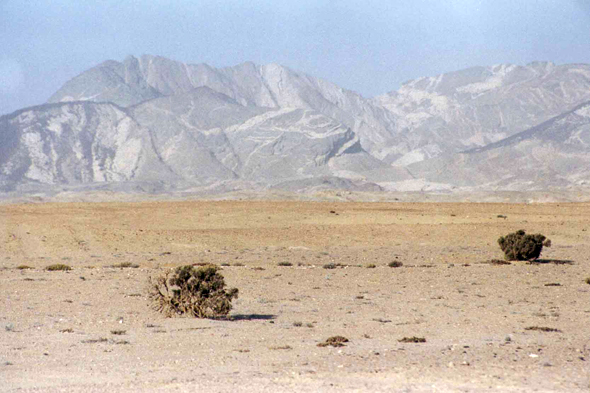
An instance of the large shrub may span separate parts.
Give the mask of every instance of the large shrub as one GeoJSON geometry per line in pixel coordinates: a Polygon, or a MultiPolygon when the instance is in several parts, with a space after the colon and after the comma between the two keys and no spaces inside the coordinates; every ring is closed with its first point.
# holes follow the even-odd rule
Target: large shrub
{"type": "Polygon", "coordinates": [[[227,316],[232,307],[231,300],[238,297],[238,288],[232,288],[226,291],[224,278],[218,271],[218,267],[214,265],[209,265],[197,267],[190,265],[186,265],[171,270],[167,273],[155,279],[151,278],[150,297],[154,303],[154,307],[168,316],[173,316],[186,314],[199,318],[218,318],[227,316]]]}
{"type": "Polygon", "coordinates": [[[517,232],[511,233],[504,237],[500,237],[498,240],[500,246],[505,255],[505,260],[518,260],[522,261],[527,260],[535,260],[540,256],[543,246],[550,247],[551,243],[552,242],[543,235],[539,234],[527,235],[524,230],[518,230],[517,232]]]}

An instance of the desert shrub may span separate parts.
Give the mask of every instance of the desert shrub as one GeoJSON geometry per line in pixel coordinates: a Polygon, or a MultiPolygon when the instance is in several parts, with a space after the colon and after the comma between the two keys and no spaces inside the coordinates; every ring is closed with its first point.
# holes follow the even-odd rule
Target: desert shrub
{"type": "Polygon", "coordinates": [[[501,237],[497,240],[500,247],[505,254],[505,260],[517,260],[521,261],[530,260],[535,260],[540,256],[543,246],[550,247],[551,241],[543,235],[539,234],[527,235],[524,230],[518,230],[517,232],[511,233],[504,237],[501,237]]]}
{"type": "Polygon", "coordinates": [[[49,271],[69,271],[73,269],[69,266],[65,264],[54,264],[46,267],[46,270],[49,271]]]}
{"type": "Polygon", "coordinates": [[[226,291],[224,277],[218,272],[219,268],[215,265],[197,267],[186,265],[171,270],[167,273],[155,279],[150,278],[150,297],[154,304],[155,309],[170,317],[185,314],[199,318],[218,318],[227,316],[232,307],[231,300],[238,297],[238,288],[232,288],[226,291]]]}
{"type": "Polygon", "coordinates": [[[389,263],[388,262],[388,266],[394,268],[400,267],[403,266],[403,263],[398,261],[393,261],[389,263]]]}
{"type": "Polygon", "coordinates": [[[341,336],[333,336],[328,338],[325,342],[318,343],[317,346],[320,347],[325,347],[330,346],[337,347],[341,347],[345,346],[344,342],[345,343],[350,341],[345,337],[341,336]]]}
{"type": "Polygon", "coordinates": [[[585,280],[586,284],[590,284],[590,277],[587,277],[585,280]]]}
{"type": "Polygon", "coordinates": [[[369,269],[376,268],[376,265],[374,264],[368,264],[367,263],[366,268],[371,268],[369,269]]]}
{"type": "Polygon", "coordinates": [[[284,261],[280,262],[276,265],[283,267],[289,267],[294,265],[290,262],[284,261]]]}
{"type": "Polygon", "coordinates": [[[33,269],[33,267],[26,265],[18,265],[16,268],[16,269],[21,270],[26,270],[33,269]]]}
{"type": "Polygon", "coordinates": [[[106,267],[117,268],[122,268],[120,269],[127,268],[139,268],[139,266],[140,265],[129,262],[120,262],[122,263],[114,264],[106,267]]]}
{"type": "Polygon", "coordinates": [[[401,339],[397,340],[400,342],[405,343],[422,343],[426,342],[426,339],[422,337],[419,337],[413,336],[411,337],[405,337],[401,339]]]}

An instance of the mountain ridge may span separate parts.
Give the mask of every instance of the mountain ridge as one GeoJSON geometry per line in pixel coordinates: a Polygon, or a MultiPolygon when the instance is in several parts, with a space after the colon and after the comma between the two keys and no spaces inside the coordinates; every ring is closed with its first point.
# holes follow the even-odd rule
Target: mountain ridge
{"type": "Polygon", "coordinates": [[[158,56],[144,55],[138,58],[129,56],[122,61],[107,60],[66,82],[45,104],[22,109],[0,117],[0,142],[5,141],[5,148],[0,150],[0,188],[14,189],[25,183],[69,184],[118,181],[161,182],[179,188],[202,187],[221,181],[246,181],[275,188],[279,184],[306,188],[320,184],[309,179],[344,179],[325,182],[344,187],[348,179],[369,189],[402,190],[429,189],[450,192],[458,187],[502,188],[527,188],[523,179],[529,176],[534,184],[563,187],[578,184],[584,176],[578,172],[590,156],[586,145],[574,153],[565,141],[552,141],[528,150],[515,141],[519,138],[530,144],[527,134],[546,123],[552,133],[569,132],[586,141],[586,115],[573,115],[590,101],[590,64],[555,65],[549,62],[534,62],[524,66],[505,64],[467,69],[408,81],[397,90],[370,99],[337,85],[276,64],[259,65],[249,62],[218,69],[205,64],[186,64],[158,56]],[[513,165],[501,165],[485,152],[501,149],[503,160],[524,163],[550,142],[554,161],[570,162],[567,167],[552,171],[550,165],[537,172],[528,166],[526,177],[513,165]],[[491,169],[464,158],[476,155],[502,168],[502,176],[491,174],[491,169]],[[574,168],[571,176],[566,175],[569,167],[574,168]],[[570,123],[559,122],[566,117],[570,123]]]}

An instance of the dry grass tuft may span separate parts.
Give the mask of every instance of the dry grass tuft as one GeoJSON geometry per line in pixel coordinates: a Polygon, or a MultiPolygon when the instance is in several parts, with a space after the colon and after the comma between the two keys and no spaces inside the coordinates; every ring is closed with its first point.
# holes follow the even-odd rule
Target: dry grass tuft
{"type": "Polygon", "coordinates": [[[345,346],[344,342],[345,343],[350,341],[346,338],[342,336],[333,336],[331,337],[330,337],[324,342],[317,344],[318,347],[325,347],[329,346],[336,347],[341,347],[345,346]]]}
{"type": "Polygon", "coordinates": [[[529,326],[531,327],[526,327],[525,330],[529,331],[533,331],[552,332],[559,332],[561,333],[562,331],[558,329],[549,327],[533,326],[529,326]]]}
{"type": "Polygon", "coordinates": [[[140,265],[129,262],[121,262],[123,263],[114,264],[106,267],[117,268],[122,268],[120,269],[127,268],[139,268],[139,266],[140,265]]]}
{"type": "Polygon", "coordinates": [[[68,265],[64,264],[63,264],[54,264],[46,267],[46,270],[49,271],[69,271],[73,269],[68,265]]]}
{"type": "Polygon", "coordinates": [[[426,339],[422,337],[419,337],[414,336],[410,337],[405,337],[397,341],[404,343],[425,343],[426,341],[426,339]]]}

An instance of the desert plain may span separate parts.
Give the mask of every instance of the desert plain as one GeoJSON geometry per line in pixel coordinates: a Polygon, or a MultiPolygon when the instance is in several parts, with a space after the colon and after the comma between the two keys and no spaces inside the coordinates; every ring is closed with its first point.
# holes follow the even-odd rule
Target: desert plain
{"type": "Polygon", "coordinates": [[[0,205],[0,392],[137,392],[141,391],[190,392],[380,392],[586,392],[590,391],[590,267],[590,203],[385,203],[270,201],[155,201],[126,203],[37,203],[0,205]],[[240,289],[227,320],[168,318],[155,311],[147,295],[148,279],[176,266],[206,263],[218,264],[228,286],[240,289]],[[520,229],[545,235],[553,241],[536,262],[492,263],[503,258],[497,238],[520,229]],[[349,339],[343,347],[317,346],[336,334],[349,339]],[[47,265],[67,264],[71,271],[47,271],[47,265]],[[402,342],[411,337],[425,338],[425,342],[402,342]]]}

